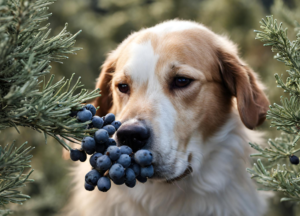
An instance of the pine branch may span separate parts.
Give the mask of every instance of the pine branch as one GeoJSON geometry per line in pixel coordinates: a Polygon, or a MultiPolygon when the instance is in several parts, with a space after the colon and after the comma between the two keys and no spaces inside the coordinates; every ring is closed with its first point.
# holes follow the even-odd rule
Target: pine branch
{"type": "Polygon", "coordinates": [[[291,98],[287,98],[281,97],[281,101],[282,105],[274,104],[270,106],[270,109],[267,114],[267,119],[272,120],[271,125],[277,127],[278,130],[282,130],[287,133],[294,134],[298,134],[300,127],[300,103],[299,99],[300,89],[300,36],[299,32],[296,41],[290,41],[287,36],[287,29],[283,29],[282,23],[278,24],[275,18],[275,21],[272,16],[268,16],[266,20],[262,19],[261,24],[262,31],[254,30],[257,34],[256,39],[260,39],[261,41],[265,43],[264,46],[272,46],[272,51],[277,53],[274,58],[279,61],[285,63],[285,65],[289,67],[288,72],[289,76],[285,83],[282,79],[278,74],[275,74],[276,83],[277,83],[279,87],[283,88],[285,93],[289,93],[291,96],[291,98]]]}
{"type": "Polygon", "coordinates": [[[282,136],[273,140],[269,139],[268,143],[268,147],[263,148],[261,147],[257,144],[249,143],[251,147],[261,153],[256,153],[249,155],[252,157],[262,157],[268,159],[269,162],[273,162],[278,161],[278,160],[283,158],[288,159],[290,155],[297,154],[300,150],[300,148],[296,148],[296,144],[297,142],[300,138],[300,136],[291,135],[287,134],[282,134],[282,136]]]}
{"type": "Polygon", "coordinates": [[[269,172],[260,159],[258,159],[256,164],[254,162],[254,168],[252,169],[247,168],[247,171],[251,174],[251,178],[254,178],[260,184],[264,186],[258,190],[270,190],[274,191],[283,192],[287,197],[282,198],[281,201],[300,201],[300,178],[297,171],[289,170],[285,164],[281,166],[278,164],[276,169],[273,169],[269,172]]]}
{"type": "Polygon", "coordinates": [[[34,180],[28,179],[33,170],[32,170],[27,174],[23,174],[26,168],[31,168],[30,164],[32,156],[28,154],[35,148],[33,147],[26,147],[27,142],[26,142],[16,149],[15,145],[15,141],[10,145],[6,145],[3,149],[0,145],[0,206],[2,207],[10,202],[15,203],[21,204],[25,201],[29,199],[30,197],[21,193],[18,189],[26,185],[25,184],[34,180]]]}
{"type": "Polygon", "coordinates": [[[298,33],[296,41],[290,41],[287,36],[287,29],[282,29],[282,23],[278,24],[276,18],[274,21],[273,16],[268,16],[266,20],[264,18],[260,23],[263,31],[254,30],[257,34],[255,39],[258,39],[265,43],[264,46],[272,46],[272,51],[278,53],[273,57],[283,63],[291,69],[287,71],[291,77],[296,78],[300,78],[300,67],[299,62],[300,56],[299,52],[300,48],[300,36],[298,33]]]}
{"type": "Polygon", "coordinates": [[[69,147],[60,137],[70,140],[70,138],[80,141],[85,136],[87,132],[91,133],[95,131],[95,129],[85,129],[86,127],[91,121],[82,123],[78,122],[76,118],[71,118],[69,115],[71,110],[77,110],[81,109],[83,105],[80,105],[85,101],[99,96],[97,89],[89,93],[83,89],[79,94],[74,94],[75,91],[82,86],[79,78],[73,87],[71,89],[72,76],[70,80],[65,80],[63,79],[53,85],[54,74],[53,74],[47,84],[44,84],[42,91],[28,92],[27,97],[28,99],[20,101],[18,108],[15,104],[10,104],[9,101],[15,101],[18,96],[21,89],[18,88],[9,92],[4,99],[8,101],[7,106],[3,108],[1,113],[0,111],[0,130],[9,127],[19,126],[30,127],[38,132],[42,132],[55,138],[62,146],[68,150],[69,147]]]}
{"type": "Polygon", "coordinates": [[[83,89],[79,93],[74,92],[83,87],[79,78],[72,88],[71,86],[72,78],[68,80],[63,79],[55,83],[53,81],[54,77],[52,75],[48,82],[45,81],[45,75],[49,74],[51,68],[50,64],[52,61],[62,63],[62,60],[67,59],[67,54],[75,54],[80,48],[73,47],[76,37],[80,31],[73,35],[66,30],[67,25],[58,35],[49,38],[50,30],[47,25],[40,27],[41,23],[49,18],[51,14],[47,12],[47,7],[55,1],[53,0],[23,1],[5,0],[0,5],[0,10],[3,12],[0,18],[1,27],[0,28],[0,130],[10,127],[14,127],[17,131],[19,126],[29,127],[37,131],[45,133],[45,139],[47,139],[47,135],[54,137],[64,148],[69,149],[69,147],[62,138],[70,140],[81,140],[87,132],[94,132],[91,130],[85,130],[86,126],[89,122],[84,123],[80,123],[75,119],[69,116],[71,110],[78,110],[83,107],[82,103],[99,96],[99,90],[95,90],[91,92],[83,89]]]}
{"type": "MultiPolygon", "coordinates": [[[[0,130],[10,127],[14,127],[19,133],[18,126],[29,127],[36,131],[44,134],[46,143],[48,136],[52,136],[65,148],[69,151],[70,147],[65,143],[64,139],[68,140],[72,142],[82,140],[83,137],[95,132],[96,129],[86,129],[90,121],[83,123],[79,122],[76,118],[70,116],[71,112],[82,109],[83,105],[86,101],[100,96],[99,89],[89,92],[83,88],[79,77],[73,85],[74,73],[70,79],[62,79],[54,83],[54,75],[51,75],[48,81],[46,81],[46,75],[50,74],[51,62],[62,63],[62,60],[67,59],[69,54],[75,54],[80,48],[74,47],[75,39],[78,35],[80,31],[73,35],[66,30],[67,24],[59,34],[49,38],[50,33],[49,24],[42,26],[42,22],[48,19],[51,13],[47,12],[48,6],[55,2],[52,0],[2,0],[0,3],[0,130]]],[[[0,148],[0,206],[4,206],[9,203],[21,203],[30,198],[29,196],[23,194],[18,190],[28,182],[34,181],[28,179],[33,170],[31,170],[28,174],[24,174],[24,169],[30,167],[30,160],[32,156],[28,154],[33,148],[25,148],[25,143],[20,147],[15,149],[13,144],[4,148],[0,148]]],[[[7,215],[10,211],[0,211],[0,214],[7,215]]]]}
{"type": "Polygon", "coordinates": [[[272,16],[268,16],[266,20],[262,19],[261,24],[262,31],[255,31],[257,34],[256,38],[265,43],[264,46],[272,46],[272,51],[277,53],[274,58],[279,61],[284,63],[289,68],[287,71],[289,75],[285,83],[277,73],[275,76],[277,86],[283,89],[285,93],[289,93],[290,97],[281,97],[281,105],[275,103],[271,105],[267,115],[267,119],[271,120],[271,127],[276,127],[284,132],[280,138],[276,138],[274,142],[271,138],[268,143],[268,147],[263,148],[256,144],[250,143],[250,146],[260,152],[251,155],[251,157],[259,157],[268,160],[268,163],[264,162],[259,158],[252,169],[246,169],[256,181],[263,186],[260,190],[270,190],[282,192],[287,196],[280,201],[300,201],[300,181],[299,168],[294,165],[299,164],[298,157],[293,155],[299,153],[300,149],[297,143],[300,138],[300,51],[300,33],[298,33],[296,41],[290,41],[287,36],[287,29],[282,29],[282,22],[278,26],[276,19],[274,20],[272,16]],[[282,163],[283,160],[287,161],[288,165],[282,163]],[[292,156],[297,161],[291,160],[292,156]]]}

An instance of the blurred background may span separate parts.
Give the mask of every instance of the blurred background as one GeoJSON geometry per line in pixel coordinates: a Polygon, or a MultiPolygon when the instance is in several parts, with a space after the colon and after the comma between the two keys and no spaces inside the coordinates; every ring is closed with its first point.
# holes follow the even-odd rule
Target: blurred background
{"type": "MultiPolygon", "coordinates": [[[[300,0],[294,0],[169,0],[60,0],[50,6],[50,10],[53,14],[49,21],[52,29],[52,35],[58,34],[67,22],[69,31],[73,33],[83,30],[77,39],[76,46],[84,48],[62,64],[53,63],[52,73],[56,75],[57,80],[65,76],[69,78],[73,72],[82,77],[82,82],[88,90],[94,89],[95,81],[99,74],[99,67],[103,62],[107,53],[116,48],[118,44],[132,32],[143,28],[152,26],[165,20],[177,18],[197,21],[204,24],[217,33],[228,35],[235,43],[239,45],[241,56],[253,69],[259,73],[263,82],[267,87],[267,93],[272,103],[279,102],[279,98],[284,92],[276,87],[274,73],[285,74],[285,66],[273,59],[273,54],[269,47],[264,47],[260,41],[255,40],[255,34],[252,30],[260,28],[259,21],[267,15],[273,14],[278,20],[284,22],[284,26],[289,27],[289,39],[295,39],[293,20],[300,22],[300,0]]],[[[22,206],[12,205],[9,207],[14,210],[14,215],[21,216],[51,216],[56,214],[68,201],[72,178],[67,172],[76,162],[62,159],[62,147],[54,140],[49,138],[47,145],[45,143],[43,134],[39,134],[23,127],[19,136],[14,129],[7,129],[0,137],[0,143],[10,143],[16,138],[18,145],[26,141],[37,148],[33,152],[32,166],[35,170],[31,176],[36,182],[27,185],[22,191],[29,195],[33,197],[22,206]]],[[[270,209],[267,215],[278,216],[293,216],[300,215],[300,208],[290,203],[279,203],[279,197],[275,196],[270,202],[270,209]]],[[[266,138],[274,138],[277,133],[275,128],[269,128],[268,122],[257,129],[266,132],[266,138]]]]}

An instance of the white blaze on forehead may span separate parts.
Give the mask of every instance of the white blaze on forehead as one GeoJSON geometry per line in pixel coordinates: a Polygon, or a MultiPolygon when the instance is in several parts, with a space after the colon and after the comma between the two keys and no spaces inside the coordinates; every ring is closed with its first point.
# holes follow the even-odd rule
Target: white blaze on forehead
{"type": "Polygon", "coordinates": [[[155,33],[166,33],[178,31],[181,31],[189,29],[198,28],[205,29],[205,27],[197,23],[188,21],[174,20],[170,20],[172,21],[167,21],[150,28],[148,30],[155,33]]]}
{"type": "Polygon", "coordinates": [[[125,67],[125,74],[130,77],[133,82],[133,83],[140,84],[138,85],[143,84],[149,80],[151,79],[151,77],[155,75],[155,71],[156,65],[159,57],[156,53],[155,55],[150,39],[149,41],[139,44],[135,43],[131,46],[130,51],[130,55],[131,55],[125,67]]]}

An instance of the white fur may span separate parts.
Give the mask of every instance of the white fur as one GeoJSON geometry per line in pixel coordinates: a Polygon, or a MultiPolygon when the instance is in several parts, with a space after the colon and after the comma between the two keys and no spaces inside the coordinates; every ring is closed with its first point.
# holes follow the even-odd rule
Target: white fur
{"type": "Polygon", "coordinates": [[[151,28],[147,29],[148,30],[155,33],[160,34],[172,32],[181,31],[194,28],[206,28],[204,27],[198,23],[190,21],[176,20],[171,20],[159,24],[151,28]]]}
{"type": "Polygon", "coordinates": [[[125,67],[125,73],[126,75],[131,77],[132,81],[137,84],[142,85],[147,81],[149,80],[150,76],[153,76],[155,69],[159,56],[155,54],[151,44],[151,40],[141,44],[134,43],[131,47],[131,56],[128,62],[125,67]]]}

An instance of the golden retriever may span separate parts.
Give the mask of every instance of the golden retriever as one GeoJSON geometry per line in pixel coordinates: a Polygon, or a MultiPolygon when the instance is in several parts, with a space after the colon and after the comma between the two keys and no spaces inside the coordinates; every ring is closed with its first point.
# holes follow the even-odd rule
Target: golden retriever
{"type": "MultiPolygon", "coordinates": [[[[135,130],[137,127],[147,131],[147,137],[139,140],[133,140],[132,146],[141,145],[152,152],[155,175],[144,184],[139,183],[133,188],[115,185],[106,193],[98,191],[89,192],[84,189],[84,176],[91,169],[89,163],[81,163],[76,167],[74,179],[77,185],[71,198],[68,214],[74,216],[260,216],[264,214],[266,201],[258,193],[246,170],[249,153],[248,142],[258,140],[259,134],[250,130],[264,122],[269,103],[256,75],[239,57],[235,44],[225,37],[216,34],[201,24],[189,21],[172,20],[133,33],[111,52],[104,63],[96,87],[101,89],[102,95],[93,104],[100,107],[96,114],[102,116],[109,112],[114,113],[122,123],[120,130],[125,127],[135,130]]],[[[125,143],[116,133],[114,137],[119,146],[125,143]]]]}

